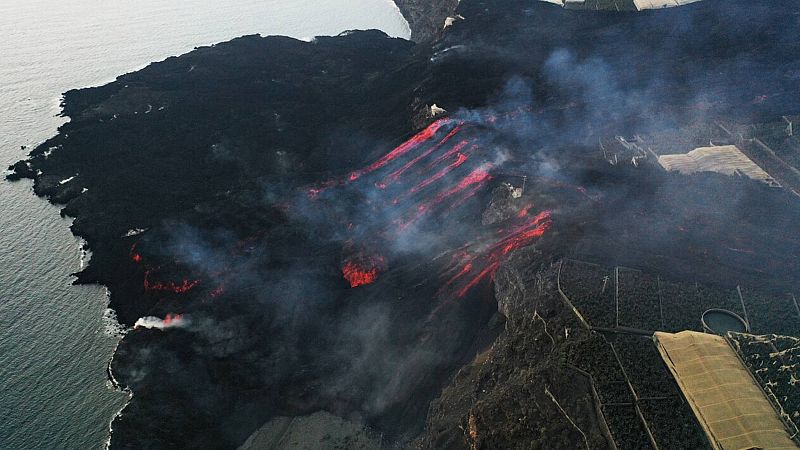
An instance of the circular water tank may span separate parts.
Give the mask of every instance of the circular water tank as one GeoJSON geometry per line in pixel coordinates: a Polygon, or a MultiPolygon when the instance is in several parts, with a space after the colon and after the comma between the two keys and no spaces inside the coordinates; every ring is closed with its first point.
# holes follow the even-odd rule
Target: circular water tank
{"type": "Polygon", "coordinates": [[[749,326],[746,321],[736,314],[730,311],[721,309],[711,309],[703,313],[701,319],[704,329],[708,332],[720,335],[724,335],[728,332],[736,332],[743,333],[749,331],[749,326]]]}

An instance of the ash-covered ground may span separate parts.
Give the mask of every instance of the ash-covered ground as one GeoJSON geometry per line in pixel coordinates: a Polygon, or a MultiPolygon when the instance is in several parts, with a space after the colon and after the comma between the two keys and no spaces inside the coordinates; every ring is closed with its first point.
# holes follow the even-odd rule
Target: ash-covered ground
{"type": "Polygon", "coordinates": [[[578,347],[593,340],[557,298],[557,270],[563,257],[634,267],[679,283],[698,283],[716,290],[750,286],[760,291],[786,293],[798,285],[800,199],[792,192],[743,177],[709,173],[680,176],[638,156],[610,159],[601,142],[615,136],[651,135],[701,122],[769,123],[800,109],[800,1],[706,1],[675,9],[644,12],[572,11],[540,2],[463,0],[455,13],[463,16],[431,44],[416,45],[371,31],[301,42],[287,38],[248,36],[165,60],[102,87],[67,92],[63,112],[73,119],[14,168],[12,177],[33,177],[36,193],[62,205],[93,252],[92,264],[78,275],[78,282],[106,284],[121,322],[131,326],[110,366],[118,382],[134,391],[133,399],[113,425],[112,448],[237,447],[266,422],[270,431],[288,417],[327,412],[367,430],[382,447],[465,448],[597,448],[618,440],[635,449],[643,434],[619,437],[631,411],[608,415],[623,425],[603,424],[593,405],[590,383],[566,370],[565,365],[581,366],[578,347]]]}

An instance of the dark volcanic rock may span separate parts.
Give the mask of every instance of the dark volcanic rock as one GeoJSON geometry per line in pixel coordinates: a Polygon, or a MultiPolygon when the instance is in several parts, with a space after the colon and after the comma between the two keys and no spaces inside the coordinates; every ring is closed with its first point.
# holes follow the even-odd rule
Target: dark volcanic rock
{"type": "Polygon", "coordinates": [[[11,173],[7,175],[7,179],[11,181],[17,181],[23,178],[32,178],[35,176],[35,172],[32,171],[26,161],[20,161],[8,167],[11,173]]]}
{"type": "Polygon", "coordinates": [[[562,305],[555,286],[556,270],[540,253],[530,248],[517,253],[505,263],[495,279],[496,294],[501,311],[506,316],[505,329],[491,347],[458,372],[451,383],[431,405],[425,434],[415,443],[415,447],[435,449],[519,448],[575,449],[588,447],[592,449],[611,448],[596,415],[589,381],[583,375],[562,365],[569,342],[585,339],[586,334],[571,312],[562,305]]]}
{"type": "MultiPolygon", "coordinates": [[[[607,161],[596,143],[601,139],[699,123],[767,121],[796,110],[800,85],[800,1],[704,1],[684,8],[636,14],[576,11],[529,0],[464,0],[456,12],[464,16],[430,45],[416,45],[372,30],[307,42],[278,37],[245,37],[160,62],[101,87],[67,92],[63,107],[72,120],[31,153],[29,161],[15,164],[10,178],[33,177],[36,193],[66,205],[63,212],[74,217],[73,232],[86,238],[94,257],[77,282],[106,284],[120,321],[132,326],[140,318],[165,329],[138,327],[124,337],[111,367],[122,385],[132,388],[134,399],[113,425],[112,448],[234,448],[272,417],[307,415],[322,410],[352,422],[365,423],[395,448],[409,443],[423,430],[425,411],[435,397],[420,445],[432,448],[580,447],[582,442],[602,447],[605,439],[588,399],[589,385],[559,361],[575,345],[604,347],[604,340],[581,331],[554,293],[552,262],[567,254],[647,269],[683,281],[734,287],[739,283],[785,292],[800,281],[799,203],[794,195],[739,176],[666,174],[652,159],[607,161]],[[525,196],[515,200],[494,189],[504,177],[529,176],[525,196]],[[432,123],[428,107],[434,103],[452,113],[432,123]],[[483,354],[452,380],[453,372],[483,354]],[[507,319],[499,331],[498,309],[507,319]],[[537,240],[536,248],[513,253],[537,240]]],[[[414,26],[417,33],[436,33],[452,2],[441,2],[414,26]]],[[[618,434],[634,415],[629,407],[614,417],[618,434]]],[[[631,429],[630,447],[636,448],[642,435],[631,429]]]]}
{"type": "MultiPolygon", "coordinates": [[[[319,38],[311,44],[283,37],[263,38],[252,36],[197,50],[180,58],[171,58],[135,73],[125,75],[109,85],[65,93],[64,113],[73,119],[61,127],[60,134],[32,150],[30,164],[45,174],[37,178],[24,162],[15,164],[15,176],[35,177],[34,190],[59,202],[67,202],[65,211],[76,219],[72,230],[89,241],[96,261],[79,279],[83,282],[101,282],[112,287],[139,284],[141,275],[119,270],[117,259],[128,255],[132,240],[119,238],[132,229],[145,229],[232,190],[258,189],[258,178],[272,177],[296,184],[311,178],[307,175],[349,166],[370,156],[371,147],[360,145],[360,140],[371,143],[387,136],[402,137],[410,128],[410,90],[417,73],[409,42],[388,38],[381,32],[361,32],[338,38],[319,38]],[[81,176],[61,186],[59,182],[81,172],[81,176]],[[393,73],[389,76],[380,75],[385,69],[393,73]],[[86,189],[78,199],[74,195],[86,189]]],[[[122,322],[132,324],[147,312],[153,303],[136,299],[141,293],[128,288],[112,289],[112,304],[122,322]]]]}

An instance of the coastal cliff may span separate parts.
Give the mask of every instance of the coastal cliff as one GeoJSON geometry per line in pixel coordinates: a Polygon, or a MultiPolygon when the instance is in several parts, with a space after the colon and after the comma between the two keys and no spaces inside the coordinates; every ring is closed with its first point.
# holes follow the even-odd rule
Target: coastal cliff
{"type": "Polygon", "coordinates": [[[394,0],[401,12],[408,22],[412,32],[411,36],[411,40],[420,43],[427,42],[435,38],[441,31],[444,28],[447,17],[453,16],[460,0],[434,0],[430,1],[422,0],[394,0]]]}

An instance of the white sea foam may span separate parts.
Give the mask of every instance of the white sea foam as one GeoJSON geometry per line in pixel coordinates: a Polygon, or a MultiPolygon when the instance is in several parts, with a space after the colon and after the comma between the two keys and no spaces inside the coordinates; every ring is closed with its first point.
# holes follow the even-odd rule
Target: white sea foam
{"type": "MultiPolygon", "coordinates": [[[[248,0],[187,0],[182,2],[101,0],[0,1],[0,55],[0,84],[5,92],[0,98],[0,156],[6,165],[25,157],[33,145],[49,139],[69,118],[59,117],[61,93],[75,88],[100,85],[114,80],[116,76],[142,68],[150,62],[190,51],[195,47],[254,33],[301,36],[334,35],[345,29],[379,28],[394,36],[409,37],[408,26],[389,0],[285,0],[268,2],[248,0]]],[[[0,215],[1,247],[15,250],[1,253],[0,292],[7,315],[20,322],[18,328],[0,327],[0,341],[10,347],[5,364],[16,369],[5,382],[15,386],[46,372],[77,391],[53,397],[56,386],[39,386],[26,396],[0,395],[0,411],[7,412],[0,423],[1,448],[97,448],[108,442],[106,424],[122,405],[118,393],[98,392],[98,369],[108,362],[112,346],[106,333],[116,337],[126,332],[109,311],[103,314],[104,324],[98,324],[104,300],[95,288],[73,288],[64,282],[66,275],[76,270],[79,256],[84,268],[91,255],[76,253],[65,222],[56,210],[30,194],[30,182],[20,182],[0,189],[4,213],[0,215]],[[69,345],[76,337],[74,324],[90,321],[97,326],[96,340],[81,346],[69,345]],[[31,305],[46,298],[49,313],[59,316],[58,322],[45,321],[31,305]],[[32,358],[30,352],[17,351],[30,343],[41,350],[41,358],[32,358]],[[32,411],[60,411],[67,407],[72,414],[28,414],[32,411]],[[27,276],[25,289],[19,289],[20,274],[27,276]],[[73,404],[77,394],[82,402],[73,404]]],[[[153,101],[153,109],[162,111],[171,107],[153,101]]]]}
{"type": "Polygon", "coordinates": [[[87,243],[84,239],[80,238],[78,240],[79,264],[80,270],[82,270],[90,264],[92,253],[87,249],[88,247],[87,243]]]}
{"type": "Polygon", "coordinates": [[[119,322],[117,316],[116,312],[110,308],[106,308],[103,315],[103,322],[105,334],[109,336],[121,339],[128,332],[128,328],[119,322]]]}

